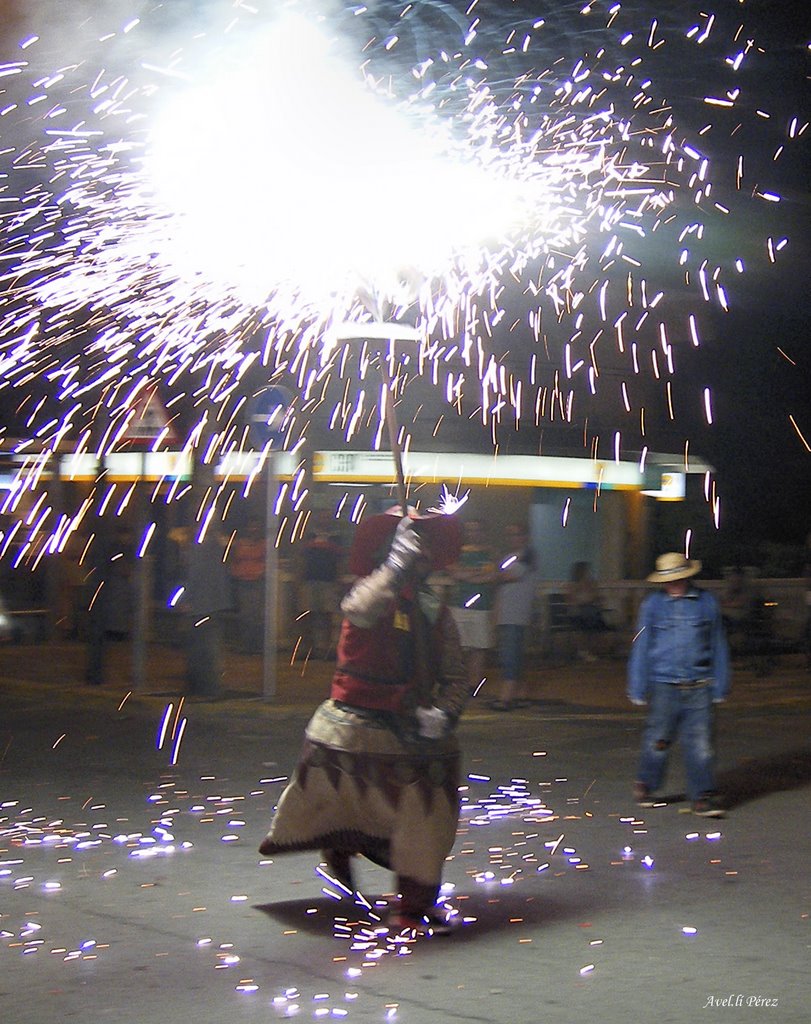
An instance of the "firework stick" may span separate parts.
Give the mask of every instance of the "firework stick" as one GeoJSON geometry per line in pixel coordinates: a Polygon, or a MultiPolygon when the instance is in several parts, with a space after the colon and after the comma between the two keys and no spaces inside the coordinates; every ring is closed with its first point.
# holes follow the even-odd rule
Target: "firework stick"
{"type": "MultiPolygon", "coordinates": [[[[408,515],[407,493],[402,460],[402,452],[399,439],[399,427],[394,406],[394,394],[387,361],[380,353],[380,371],[384,386],[385,417],[396,475],[397,493],[402,516],[408,515]]],[[[415,686],[418,706],[428,707],[432,705],[427,642],[424,620],[416,603],[415,613],[410,618],[415,650],[415,686]]]]}
{"type": "MultiPolygon", "coordinates": [[[[384,413],[395,470],[398,499],[403,516],[407,514],[407,493],[402,460],[402,452],[399,440],[399,427],[394,406],[394,397],[387,359],[383,351],[378,351],[378,357],[381,376],[384,387],[384,413]]],[[[348,323],[338,326],[333,333],[334,341],[388,341],[392,347],[396,341],[419,342],[421,334],[414,328],[404,324],[377,322],[373,323],[348,323]]]]}
{"type": "Polygon", "coordinates": [[[394,406],[394,397],[391,378],[387,362],[381,355],[380,360],[380,370],[385,390],[385,418],[394,465],[396,477],[398,499],[403,516],[407,514],[407,493],[402,460],[402,452],[399,439],[399,427],[394,406]]]}
{"type": "MultiPolygon", "coordinates": [[[[391,376],[385,354],[380,350],[378,357],[381,377],[384,387],[384,413],[395,472],[398,502],[403,516],[408,514],[407,493],[399,434],[399,427],[396,416],[391,376]]],[[[377,323],[342,324],[334,333],[335,339],[344,341],[359,340],[388,340],[392,347],[396,341],[419,342],[419,333],[408,325],[377,323]]],[[[427,652],[427,640],[422,616],[418,613],[410,617],[415,650],[417,706],[428,707],[432,705],[431,690],[427,652]]]]}

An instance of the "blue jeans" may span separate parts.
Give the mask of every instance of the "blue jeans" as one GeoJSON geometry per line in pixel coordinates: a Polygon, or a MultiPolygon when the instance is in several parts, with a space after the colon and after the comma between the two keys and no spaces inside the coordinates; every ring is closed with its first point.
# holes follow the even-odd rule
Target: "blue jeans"
{"type": "Polygon", "coordinates": [[[500,624],[498,628],[500,666],[506,680],[516,682],[520,679],[523,663],[524,642],[525,626],[513,624],[500,624]]]}
{"type": "Polygon", "coordinates": [[[652,792],[659,789],[665,777],[670,749],[675,739],[679,738],[684,758],[688,797],[692,802],[715,792],[715,761],[712,696],[710,685],[685,688],[665,683],[654,683],[636,778],[652,792]]]}

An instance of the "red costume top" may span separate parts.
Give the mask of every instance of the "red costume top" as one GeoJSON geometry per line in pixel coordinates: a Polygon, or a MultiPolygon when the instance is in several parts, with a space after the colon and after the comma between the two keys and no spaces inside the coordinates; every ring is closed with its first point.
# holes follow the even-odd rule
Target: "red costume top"
{"type": "MultiPolygon", "coordinates": [[[[411,624],[411,616],[418,613],[413,602],[400,597],[373,626],[366,628],[353,624],[348,618],[343,621],[337,652],[337,666],[331,688],[331,698],[355,707],[400,713],[413,710],[416,703],[416,680],[417,662],[411,624]]],[[[447,612],[444,608],[433,628],[425,621],[429,669],[435,678],[442,663],[441,650],[441,622],[447,612]]]]}

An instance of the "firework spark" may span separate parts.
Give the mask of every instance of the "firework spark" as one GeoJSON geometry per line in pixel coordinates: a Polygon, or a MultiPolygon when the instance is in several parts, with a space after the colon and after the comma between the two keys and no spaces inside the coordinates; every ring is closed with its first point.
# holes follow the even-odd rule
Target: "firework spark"
{"type": "MultiPolygon", "coordinates": [[[[162,390],[180,451],[213,466],[254,447],[245,425],[246,399],[259,380],[287,381],[295,397],[280,432],[282,446],[297,451],[317,416],[354,438],[370,425],[375,444],[382,434],[365,382],[369,359],[328,343],[334,325],[380,316],[414,325],[422,339],[418,356],[405,358],[397,387],[425,379],[446,418],[478,412],[494,443],[508,426],[555,417],[574,423],[584,396],[615,390],[614,458],[645,439],[645,406],[659,402],[677,420],[673,384],[682,348],[700,348],[702,320],[728,310],[731,280],[759,261],[780,264],[791,245],[768,217],[781,206],[779,170],[807,133],[803,117],[763,110],[748,85],[762,53],[747,25],[719,13],[677,23],[644,4],[549,5],[548,17],[472,4],[466,17],[435,4],[333,8],[318,16],[304,3],[278,14],[269,3],[249,7],[211,0],[201,33],[163,24],[161,11],[88,26],[73,58],[56,60],[46,34],[25,36],[3,65],[0,126],[9,168],[2,185],[1,391],[14,398],[20,423],[19,470],[2,510],[18,520],[3,544],[31,561],[64,547],[89,515],[125,508],[130,492],[99,484],[88,499],[65,515],[49,497],[49,455],[66,447],[99,460],[127,445],[133,408],[145,391],[162,390]],[[674,62],[692,61],[709,90],[690,107],[668,96],[674,62]],[[735,137],[774,153],[769,175],[749,184],[749,154],[731,149],[735,137]],[[328,394],[343,392],[329,416],[328,394]]],[[[221,486],[203,500],[201,536],[216,506],[224,516],[227,491],[221,486]]],[[[283,523],[297,531],[302,493],[298,485],[279,497],[292,508],[283,523]]],[[[711,390],[701,388],[706,421],[713,423],[711,390]]],[[[173,501],[185,490],[175,485],[157,499],[173,501]]]]}

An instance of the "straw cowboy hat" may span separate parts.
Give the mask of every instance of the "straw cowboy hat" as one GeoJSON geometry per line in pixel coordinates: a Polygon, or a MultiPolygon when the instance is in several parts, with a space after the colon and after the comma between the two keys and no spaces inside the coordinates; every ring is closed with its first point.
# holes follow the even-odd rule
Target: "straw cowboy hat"
{"type": "MultiPolygon", "coordinates": [[[[362,576],[370,574],[385,558],[401,516],[399,505],[395,506],[384,513],[372,516],[363,520],[356,531],[349,554],[349,570],[353,575],[362,576]]],[[[461,549],[461,528],[455,516],[430,512],[420,514],[409,507],[409,515],[418,533],[424,535],[430,546],[431,560],[431,570],[438,571],[445,568],[457,560],[461,549]]]]}
{"type": "Polygon", "coordinates": [[[647,577],[648,581],[654,583],[666,583],[688,578],[693,576],[700,572],[702,565],[701,561],[688,559],[684,555],[674,552],[668,552],[658,557],[656,561],[656,570],[647,577]]]}

